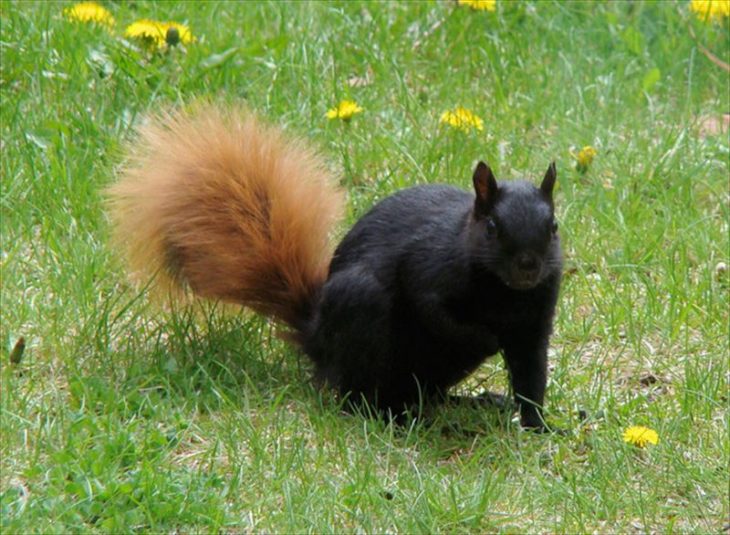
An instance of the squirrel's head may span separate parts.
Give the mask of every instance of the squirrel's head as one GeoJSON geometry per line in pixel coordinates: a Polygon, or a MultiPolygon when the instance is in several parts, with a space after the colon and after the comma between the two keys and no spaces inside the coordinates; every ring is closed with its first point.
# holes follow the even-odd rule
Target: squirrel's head
{"type": "Polygon", "coordinates": [[[557,222],[554,215],[553,190],[556,178],[555,163],[551,163],[539,188],[526,181],[497,182],[491,170],[485,163],[480,161],[474,170],[473,180],[476,196],[469,233],[470,250],[473,260],[478,268],[487,270],[495,274],[510,288],[521,290],[534,288],[547,278],[556,274],[561,268],[561,256],[557,222]]]}

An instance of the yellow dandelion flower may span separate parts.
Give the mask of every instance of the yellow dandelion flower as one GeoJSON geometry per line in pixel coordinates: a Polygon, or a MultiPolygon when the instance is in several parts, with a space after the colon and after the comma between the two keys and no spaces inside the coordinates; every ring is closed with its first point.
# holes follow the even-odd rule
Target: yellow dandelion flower
{"type": "Polygon", "coordinates": [[[467,6],[475,10],[490,11],[496,11],[496,0],[457,0],[457,4],[461,6],[467,6]]]}
{"type": "Polygon", "coordinates": [[[140,39],[158,48],[162,48],[168,45],[175,45],[180,42],[187,44],[194,42],[195,39],[189,28],[185,25],[174,22],[162,22],[146,19],[140,19],[127,26],[124,33],[125,37],[140,39]]]}
{"type": "Polygon", "coordinates": [[[140,19],[127,26],[124,33],[125,37],[145,40],[159,47],[163,46],[165,42],[165,32],[163,31],[161,23],[147,19],[140,19]]]}
{"type": "Polygon", "coordinates": [[[571,153],[576,160],[576,168],[580,171],[586,171],[593,161],[597,153],[596,149],[591,146],[585,146],[576,154],[571,153]]]}
{"type": "Polygon", "coordinates": [[[483,132],[484,126],[483,120],[472,112],[464,107],[459,106],[454,109],[443,112],[440,118],[440,123],[447,124],[464,132],[469,133],[473,129],[483,132]]]}
{"type": "Polygon", "coordinates": [[[341,100],[337,106],[327,111],[326,117],[331,120],[339,118],[347,122],[356,114],[361,112],[364,110],[357,103],[351,100],[341,100]]]}
{"type": "Polygon", "coordinates": [[[109,27],[113,26],[115,19],[107,9],[95,2],[90,1],[78,3],[63,10],[63,14],[67,19],[72,21],[96,23],[109,27]]]}
{"type": "Polygon", "coordinates": [[[624,431],[623,436],[624,442],[634,445],[641,448],[649,444],[657,445],[659,441],[659,436],[655,430],[642,426],[630,426],[624,431]]]}
{"type": "Polygon", "coordinates": [[[710,21],[717,22],[721,21],[725,17],[730,17],[730,0],[691,0],[689,7],[691,11],[695,13],[696,17],[706,22],[710,21]]]}

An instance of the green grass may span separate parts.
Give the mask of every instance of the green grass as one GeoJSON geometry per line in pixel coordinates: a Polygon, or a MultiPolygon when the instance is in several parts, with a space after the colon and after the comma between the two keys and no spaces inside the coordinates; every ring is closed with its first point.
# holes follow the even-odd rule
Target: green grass
{"type": "MultiPolygon", "coordinates": [[[[723,532],[728,521],[728,276],[715,268],[729,262],[728,134],[704,135],[707,122],[730,110],[729,76],[702,54],[688,30],[724,61],[730,61],[728,19],[711,26],[692,19],[685,2],[498,2],[498,13],[475,12],[449,2],[387,3],[138,3],[108,2],[117,22],[114,32],[63,20],[61,3],[0,3],[0,81],[2,229],[0,524],[4,533],[89,531],[240,532],[723,532]],[[567,267],[552,348],[547,417],[569,431],[565,436],[533,435],[493,411],[444,406],[426,423],[400,428],[358,415],[344,415],[330,398],[309,385],[307,360],[275,337],[266,321],[211,305],[161,312],[128,283],[117,254],[109,248],[102,192],[122,159],[120,146],[146,111],[196,100],[244,101],[261,114],[320,145],[348,189],[348,225],[383,196],[415,183],[446,182],[468,186],[474,161],[485,158],[501,178],[541,177],[551,159],[557,160],[559,179],[557,202],[567,267]],[[186,49],[155,55],[126,46],[119,36],[125,25],[141,17],[188,22],[199,41],[186,49]],[[438,126],[441,112],[463,104],[485,120],[484,132],[466,134],[438,126]],[[641,450],[622,443],[622,430],[635,423],[656,428],[661,443],[641,450]],[[366,108],[348,124],[326,121],[325,111],[346,96],[366,108]],[[577,173],[570,151],[592,144],[599,153],[587,173],[577,173]],[[9,364],[9,353],[20,335],[28,342],[21,363],[9,364]],[[354,88],[347,83],[354,75],[369,82],[354,88]]],[[[495,358],[478,373],[483,384],[505,389],[503,366],[495,358]]]]}

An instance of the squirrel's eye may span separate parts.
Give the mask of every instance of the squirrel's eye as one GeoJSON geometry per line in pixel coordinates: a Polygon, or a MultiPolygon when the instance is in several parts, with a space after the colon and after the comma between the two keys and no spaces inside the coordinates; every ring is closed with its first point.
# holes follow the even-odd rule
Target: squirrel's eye
{"type": "Polygon", "coordinates": [[[557,233],[558,227],[558,223],[554,219],[551,225],[551,230],[553,234],[557,233]]]}
{"type": "Polygon", "coordinates": [[[492,236],[496,235],[497,233],[497,226],[494,220],[490,218],[491,219],[487,219],[486,226],[487,231],[487,235],[492,236]]]}

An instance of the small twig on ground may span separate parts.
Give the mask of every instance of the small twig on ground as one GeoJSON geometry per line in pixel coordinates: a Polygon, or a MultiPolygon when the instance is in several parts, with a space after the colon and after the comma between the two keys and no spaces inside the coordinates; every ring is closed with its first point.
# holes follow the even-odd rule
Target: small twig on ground
{"type": "Polygon", "coordinates": [[[689,33],[692,38],[695,42],[699,50],[712,62],[727,72],[730,72],[730,65],[719,58],[715,55],[708,49],[704,45],[700,43],[694,32],[691,25],[688,25],[689,33]]]}

